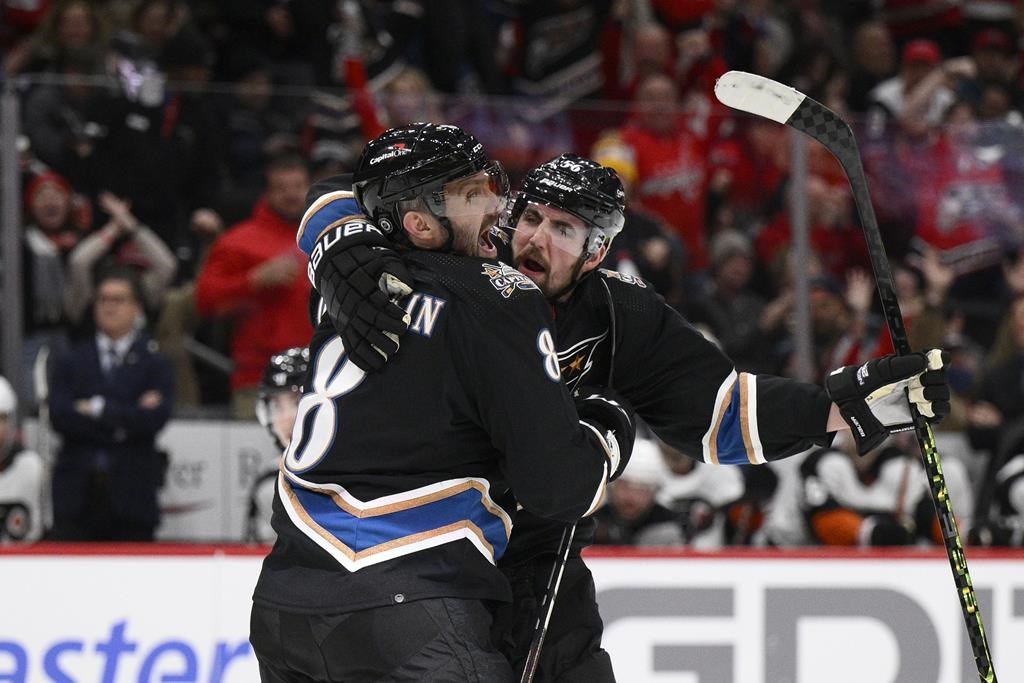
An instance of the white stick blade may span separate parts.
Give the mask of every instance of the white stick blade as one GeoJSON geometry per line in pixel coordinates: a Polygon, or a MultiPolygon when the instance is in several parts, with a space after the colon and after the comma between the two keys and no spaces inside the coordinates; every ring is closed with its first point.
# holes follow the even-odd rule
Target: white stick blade
{"type": "Polygon", "coordinates": [[[734,70],[724,74],[716,81],[714,92],[719,101],[726,105],[735,109],[767,118],[784,124],[804,100],[806,96],[793,88],[756,74],[734,70]]]}

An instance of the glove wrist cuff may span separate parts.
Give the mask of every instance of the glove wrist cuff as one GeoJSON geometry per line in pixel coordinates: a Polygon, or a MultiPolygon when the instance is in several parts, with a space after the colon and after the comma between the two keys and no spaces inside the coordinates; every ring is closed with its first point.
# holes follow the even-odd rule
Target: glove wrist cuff
{"type": "Polygon", "coordinates": [[[329,260],[335,254],[356,246],[378,246],[390,248],[392,246],[376,226],[369,222],[360,218],[348,218],[337,224],[327,228],[316,240],[310,255],[310,268],[315,273],[319,271],[321,264],[329,260]]]}

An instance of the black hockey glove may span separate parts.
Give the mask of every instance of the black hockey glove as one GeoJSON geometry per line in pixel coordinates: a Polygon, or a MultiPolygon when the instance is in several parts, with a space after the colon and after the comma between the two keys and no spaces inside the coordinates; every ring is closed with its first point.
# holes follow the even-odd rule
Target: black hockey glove
{"type": "Polygon", "coordinates": [[[414,281],[402,260],[376,227],[360,217],[354,217],[326,232],[318,238],[311,254],[309,266],[311,281],[323,299],[327,316],[337,331],[352,362],[366,372],[380,369],[399,348],[399,337],[406,332],[409,322],[409,314],[394,302],[411,293],[414,281]]]}
{"type": "Polygon", "coordinates": [[[632,408],[620,397],[609,389],[598,389],[584,387],[577,390],[575,398],[576,409],[582,423],[594,430],[603,445],[609,461],[609,482],[617,477],[625,467],[631,455],[636,434],[635,418],[632,408]]]}
{"type": "Polygon", "coordinates": [[[914,429],[910,408],[912,402],[927,422],[937,422],[950,411],[950,392],[944,365],[949,356],[936,348],[927,352],[898,356],[891,355],[869,361],[861,366],[846,366],[833,371],[826,380],[826,389],[833,402],[837,404],[857,443],[858,451],[862,455],[876,447],[891,433],[914,429]]]}

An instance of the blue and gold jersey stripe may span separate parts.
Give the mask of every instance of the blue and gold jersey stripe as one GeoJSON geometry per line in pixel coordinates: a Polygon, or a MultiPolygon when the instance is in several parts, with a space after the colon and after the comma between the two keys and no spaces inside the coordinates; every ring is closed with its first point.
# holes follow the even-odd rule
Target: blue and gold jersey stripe
{"type": "Polygon", "coordinates": [[[503,555],[513,526],[510,517],[490,499],[488,480],[475,478],[454,479],[365,502],[354,497],[341,486],[308,482],[282,470],[279,479],[280,497],[291,520],[303,533],[331,555],[349,571],[410,554],[428,548],[460,540],[468,540],[493,564],[503,555]]]}
{"type": "Polygon", "coordinates": [[[340,190],[327,193],[317,198],[306,211],[301,220],[296,236],[297,246],[308,255],[310,255],[318,238],[328,230],[343,223],[349,219],[363,214],[351,191],[340,190]]]}
{"type": "Polygon", "coordinates": [[[718,391],[711,424],[702,441],[704,462],[716,464],[762,464],[766,462],[761,444],[757,419],[757,384],[755,375],[733,371],[723,382],[718,391]]]}

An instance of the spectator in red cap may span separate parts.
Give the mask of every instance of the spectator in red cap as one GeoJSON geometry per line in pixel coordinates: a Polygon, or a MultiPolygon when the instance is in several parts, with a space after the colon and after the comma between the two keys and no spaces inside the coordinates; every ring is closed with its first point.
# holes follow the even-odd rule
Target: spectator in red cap
{"type": "MultiPolygon", "coordinates": [[[[890,129],[892,123],[898,121],[902,124],[909,122],[903,115],[908,102],[913,100],[916,92],[926,84],[926,78],[942,65],[942,53],[934,40],[918,39],[907,43],[902,50],[899,74],[880,83],[869,95],[868,134],[873,137],[895,132],[890,129]]],[[[915,119],[916,123],[932,126],[941,123],[946,111],[954,101],[954,94],[947,86],[931,89],[924,107],[924,117],[915,119]]]]}

